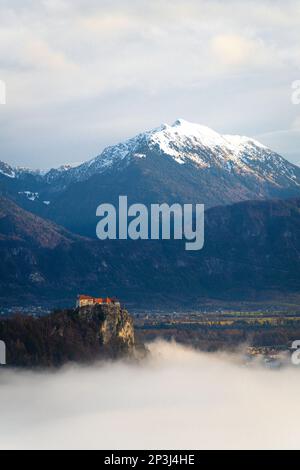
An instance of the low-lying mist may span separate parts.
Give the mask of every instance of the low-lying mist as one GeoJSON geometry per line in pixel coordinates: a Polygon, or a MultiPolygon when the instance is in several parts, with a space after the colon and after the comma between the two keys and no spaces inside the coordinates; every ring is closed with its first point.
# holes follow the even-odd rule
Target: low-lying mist
{"type": "Polygon", "coordinates": [[[247,368],[237,356],[222,354],[206,354],[174,344],[159,341],[150,345],[151,356],[137,365],[124,362],[99,364],[89,367],[68,367],[56,372],[39,373],[35,372],[13,371],[4,368],[0,369],[0,449],[28,448],[133,449],[155,449],[274,448],[300,448],[300,409],[299,405],[300,369],[296,367],[273,371],[267,370],[258,365],[247,368]]]}

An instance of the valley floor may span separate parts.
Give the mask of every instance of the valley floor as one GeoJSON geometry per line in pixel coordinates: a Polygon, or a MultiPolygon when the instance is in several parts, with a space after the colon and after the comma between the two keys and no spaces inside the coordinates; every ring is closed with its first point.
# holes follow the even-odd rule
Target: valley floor
{"type": "Polygon", "coordinates": [[[159,338],[169,341],[173,340],[184,345],[191,346],[203,351],[212,351],[225,350],[230,351],[243,350],[251,356],[259,354],[267,356],[273,356],[284,351],[289,351],[293,342],[300,339],[300,313],[296,311],[281,311],[260,311],[250,312],[234,311],[207,313],[163,313],[149,314],[137,313],[134,317],[134,322],[136,334],[140,341],[147,342],[155,340],[159,338]]]}

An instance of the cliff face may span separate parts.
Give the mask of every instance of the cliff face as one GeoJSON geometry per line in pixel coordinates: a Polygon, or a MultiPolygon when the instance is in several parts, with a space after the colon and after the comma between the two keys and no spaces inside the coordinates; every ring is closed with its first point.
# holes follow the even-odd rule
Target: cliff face
{"type": "Polygon", "coordinates": [[[57,367],[69,362],[80,362],[85,363],[106,358],[114,359],[122,357],[129,357],[134,355],[135,349],[134,331],[132,319],[126,310],[117,305],[96,305],[73,310],[58,311],[46,317],[37,319],[31,317],[17,316],[10,319],[0,321],[0,339],[6,342],[7,352],[7,365],[25,367],[57,367]]]}
{"type": "Polygon", "coordinates": [[[112,305],[99,305],[82,307],[77,310],[79,316],[82,321],[99,323],[98,338],[102,348],[111,348],[121,350],[132,352],[135,343],[134,338],[134,331],[132,319],[128,313],[127,310],[123,309],[118,305],[110,304],[112,305]]]}

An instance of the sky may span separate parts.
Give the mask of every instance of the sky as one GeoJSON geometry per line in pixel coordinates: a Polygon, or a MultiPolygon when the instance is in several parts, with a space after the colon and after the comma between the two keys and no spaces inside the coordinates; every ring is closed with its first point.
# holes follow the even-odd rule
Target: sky
{"type": "Polygon", "coordinates": [[[55,372],[42,372],[3,370],[0,376],[0,449],[199,449],[299,449],[299,422],[300,417],[299,398],[300,376],[296,366],[289,366],[280,370],[269,370],[256,363],[248,367],[243,366],[240,355],[229,355],[224,353],[206,354],[174,344],[159,341],[148,346],[152,355],[138,364],[122,362],[96,364],[89,367],[69,366],[55,372]]]}
{"type": "Polygon", "coordinates": [[[0,79],[6,83],[6,105],[0,105],[0,160],[16,165],[38,168],[47,168],[87,160],[99,154],[106,146],[166,122],[172,124],[178,117],[211,127],[220,133],[249,135],[256,138],[295,163],[300,163],[300,106],[292,103],[292,83],[300,78],[300,4],[297,0],[174,0],[42,0],[0,0],[0,79]]]}

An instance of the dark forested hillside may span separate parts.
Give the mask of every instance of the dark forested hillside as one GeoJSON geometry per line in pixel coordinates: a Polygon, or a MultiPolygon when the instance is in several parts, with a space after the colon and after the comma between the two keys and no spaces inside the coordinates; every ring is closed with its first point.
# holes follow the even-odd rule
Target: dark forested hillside
{"type": "Polygon", "coordinates": [[[84,307],[80,309],[60,311],[46,317],[36,319],[28,316],[16,316],[10,319],[0,320],[0,337],[6,343],[7,355],[7,365],[12,366],[59,366],[69,361],[80,362],[89,362],[97,359],[114,358],[132,355],[134,351],[134,332],[132,320],[127,311],[116,305],[97,305],[92,307],[84,307]]]}
{"type": "Polygon", "coordinates": [[[300,290],[300,200],[249,202],[214,208],[206,212],[205,225],[205,244],[203,250],[196,252],[184,251],[184,242],[164,241],[99,241],[77,236],[54,224],[28,213],[3,197],[0,201],[0,293],[1,305],[16,305],[49,302],[55,304],[70,304],[79,292],[95,295],[114,295],[138,305],[152,305],[183,304],[206,298],[256,299],[261,298],[279,299],[289,295],[297,295],[300,290]]]}

